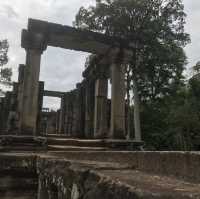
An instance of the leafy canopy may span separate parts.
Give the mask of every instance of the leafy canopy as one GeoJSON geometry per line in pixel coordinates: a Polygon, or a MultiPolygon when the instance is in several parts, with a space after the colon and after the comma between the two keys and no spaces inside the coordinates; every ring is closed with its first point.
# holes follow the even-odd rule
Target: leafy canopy
{"type": "Polygon", "coordinates": [[[8,63],[8,57],[7,52],[8,54],[9,45],[7,40],[0,40],[0,83],[3,84],[10,84],[11,80],[12,73],[12,69],[7,67],[4,66],[8,63]]]}
{"type": "Polygon", "coordinates": [[[81,7],[76,16],[74,24],[76,27],[104,33],[111,36],[116,36],[128,39],[135,47],[133,59],[129,64],[129,68],[131,68],[132,79],[136,78],[140,93],[140,99],[144,101],[153,100],[160,98],[166,95],[170,95],[176,88],[180,84],[184,67],[186,63],[186,57],[182,48],[190,41],[189,35],[185,33],[184,28],[186,15],[184,12],[184,7],[181,0],[118,0],[96,0],[96,5],[88,8],[81,7]]]}

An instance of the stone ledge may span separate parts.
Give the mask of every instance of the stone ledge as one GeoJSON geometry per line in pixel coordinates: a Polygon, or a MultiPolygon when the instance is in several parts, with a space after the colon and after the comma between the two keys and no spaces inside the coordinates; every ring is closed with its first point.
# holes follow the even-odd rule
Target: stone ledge
{"type": "MultiPolygon", "coordinates": [[[[150,155],[152,162],[156,161],[154,156],[157,156],[157,161],[159,156],[166,157],[171,153],[171,158],[178,157],[180,162],[180,158],[178,155],[187,155],[190,153],[166,152],[95,152],[96,159],[104,157],[101,161],[93,160],[86,160],[84,161],[77,158],[71,160],[69,156],[53,157],[52,155],[44,154],[37,155],[31,154],[1,154],[0,157],[1,161],[0,168],[0,172],[7,170],[8,171],[18,171],[32,172],[37,170],[39,177],[39,182],[43,184],[43,189],[47,188],[50,193],[53,186],[53,192],[58,191],[62,196],[61,198],[66,198],[75,199],[79,198],[90,199],[98,199],[102,198],[107,199],[134,199],[157,198],[161,199],[166,198],[200,198],[200,184],[192,182],[184,181],[175,177],[158,174],[154,174],[151,172],[153,164],[151,161],[143,167],[149,167],[149,173],[137,169],[141,167],[130,167],[130,163],[138,154],[138,158],[146,157],[145,155],[150,155]],[[107,155],[107,161],[109,153],[109,161],[102,162],[107,155]],[[131,157],[128,161],[121,161],[131,157]],[[115,156],[119,156],[119,158],[115,160],[115,156]]],[[[84,152],[80,154],[83,160],[84,154],[89,157],[89,153],[84,152]]],[[[16,185],[15,177],[10,185],[16,185]]],[[[200,154],[195,152],[189,154],[200,156],[200,154]]],[[[76,154],[74,151],[70,154],[76,154]]],[[[188,162],[188,164],[192,164],[192,162],[188,162]]],[[[176,165],[172,164],[171,167],[176,165]]]]}
{"type": "Polygon", "coordinates": [[[0,172],[1,174],[5,174],[7,172],[11,173],[15,173],[18,172],[17,176],[18,175],[20,175],[20,173],[36,173],[36,155],[34,155],[28,154],[30,155],[25,154],[9,153],[4,153],[0,154],[0,172]]]}
{"type": "Polygon", "coordinates": [[[0,151],[6,152],[7,151],[42,151],[47,149],[47,143],[46,138],[41,137],[27,136],[8,135],[7,135],[0,135],[0,151]]]}
{"type": "Polygon", "coordinates": [[[106,151],[102,152],[98,151],[73,152],[67,151],[69,152],[58,153],[60,152],[50,152],[49,154],[55,155],[61,157],[68,159],[79,160],[86,160],[104,162],[112,162],[119,163],[122,165],[129,165],[129,167],[145,172],[155,174],[169,176],[174,176],[174,177],[193,182],[200,183],[200,152],[142,152],[120,151],[106,151]]]}
{"type": "Polygon", "coordinates": [[[200,198],[200,185],[186,182],[172,178],[162,176],[152,175],[137,171],[138,170],[123,169],[115,165],[114,170],[111,167],[109,171],[103,167],[102,168],[100,163],[95,164],[74,162],[69,160],[62,161],[54,158],[52,159],[41,157],[38,160],[38,169],[41,180],[45,178],[46,188],[49,188],[49,184],[53,184],[60,191],[64,197],[68,197],[73,199],[78,198],[91,199],[95,198],[97,199],[103,198],[108,199],[116,198],[121,199],[128,198],[126,199],[139,198],[200,198]]]}

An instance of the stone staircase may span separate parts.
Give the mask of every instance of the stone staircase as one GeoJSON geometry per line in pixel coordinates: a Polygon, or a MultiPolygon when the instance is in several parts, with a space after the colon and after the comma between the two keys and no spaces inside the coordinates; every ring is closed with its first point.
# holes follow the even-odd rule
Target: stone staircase
{"type": "Polygon", "coordinates": [[[142,142],[138,142],[131,140],[130,141],[126,140],[122,140],[104,139],[75,139],[69,138],[65,136],[55,136],[51,135],[47,137],[48,152],[49,151],[99,151],[126,150],[126,151],[139,150],[139,148],[142,144],[142,142]]]}
{"type": "Polygon", "coordinates": [[[65,137],[52,137],[52,136],[47,138],[48,150],[49,151],[91,151],[89,150],[96,151],[104,151],[109,149],[105,146],[105,145],[103,140],[87,140],[73,139],[65,137]]]}
{"type": "Polygon", "coordinates": [[[8,135],[4,134],[3,136],[1,133],[0,138],[0,152],[18,152],[23,151],[32,152],[55,151],[59,152],[72,151],[116,151],[114,150],[123,151],[131,151],[140,150],[140,146],[144,143],[140,142],[137,142],[133,140],[127,140],[105,139],[84,139],[70,138],[66,136],[62,135],[57,135],[55,134],[46,136],[38,136],[16,135],[8,135]]]}

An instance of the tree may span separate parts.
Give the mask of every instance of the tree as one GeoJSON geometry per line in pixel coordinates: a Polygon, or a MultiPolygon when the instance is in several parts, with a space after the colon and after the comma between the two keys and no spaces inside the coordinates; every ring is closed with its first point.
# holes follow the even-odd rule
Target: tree
{"type": "Polygon", "coordinates": [[[7,52],[8,54],[9,45],[7,40],[0,40],[0,84],[10,85],[11,83],[12,69],[7,67],[4,66],[8,63],[8,57],[7,52]]]}
{"type": "Polygon", "coordinates": [[[131,90],[128,91],[133,93],[134,98],[135,124],[135,130],[136,134],[140,135],[140,118],[139,116],[140,110],[139,106],[140,102],[145,103],[150,103],[160,99],[167,95],[171,95],[179,86],[181,82],[182,74],[186,61],[186,57],[182,48],[189,42],[189,35],[185,33],[184,28],[186,14],[184,12],[184,7],[181,0],[127,0],[96,0],[96,5],[88,8],[81,7],[77,15],[74,23],[76,27],[83,28],[104,33],[110,36],[115,36],[128,39],[135,47],[132,59],[128,65],[129,74],[131,74],[131,80],[129,82],[131,90]]]}

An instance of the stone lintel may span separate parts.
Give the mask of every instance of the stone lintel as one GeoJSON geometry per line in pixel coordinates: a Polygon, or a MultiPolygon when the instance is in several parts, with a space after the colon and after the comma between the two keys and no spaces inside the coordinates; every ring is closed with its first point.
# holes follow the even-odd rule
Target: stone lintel
{"type": "Polygon", "coordinates": [[[117,47],[131,49],[134,48],[131,46],[129,41],[121,38],[115,37],[111,37],[107,35],[99,33],[81,29],[78,29],[73,27],[61,25],[62,24],[51,23],[44,21],[33,19],[29,19],[28,24],[28,30],[32,32],[41,33],[45,34],[48,39],[48,45],[52,46],[81,51],[97,54],[106,54],[109,49],[114,46],[119,46],[117,47]]]}
{"type": "Polygon", "coordinates": [[[43,96],[54,97],[62,98],[65,94],[65,92],[54,91],[44,90],[43,96]]]}

